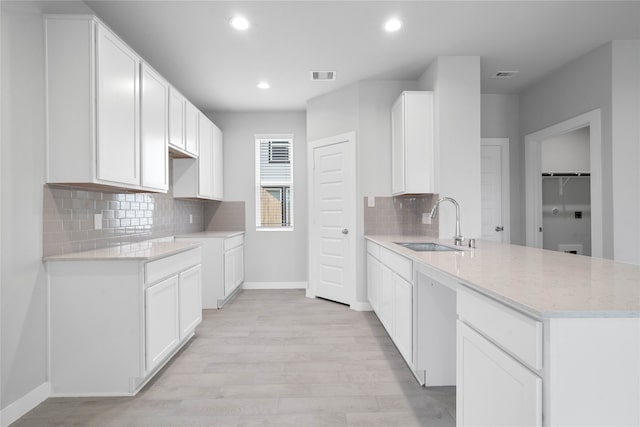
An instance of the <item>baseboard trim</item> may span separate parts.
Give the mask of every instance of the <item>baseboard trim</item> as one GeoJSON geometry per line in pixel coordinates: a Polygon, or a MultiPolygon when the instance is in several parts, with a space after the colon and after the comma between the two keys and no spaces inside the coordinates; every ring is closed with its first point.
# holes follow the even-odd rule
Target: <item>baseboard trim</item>
{"type": "Polygon", "coordinates": [[[350,308],[355,311],[373,311],[373,309],[371,305],[367,302],[357,302],[350,304],[350,308]]]}
{"type": "Polygon", "coordinates": [[[2,427],[5,427],[16,421],[49,397],[51,393],[51,384],[46,382],[37,387],[2,410],[1,419],[1,423],[2,427]]]}
{"type": "Polygon", "coordinates": [[[244,282],[242,286],[243,289],[299,289],[307,289],[307,282],[244,282]]]}

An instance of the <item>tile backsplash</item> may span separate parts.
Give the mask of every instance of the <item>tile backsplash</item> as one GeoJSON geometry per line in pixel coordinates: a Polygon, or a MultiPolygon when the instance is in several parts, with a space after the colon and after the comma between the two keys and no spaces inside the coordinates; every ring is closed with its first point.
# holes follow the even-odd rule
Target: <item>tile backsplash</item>
{"type": "Polygon", "coordinates": [[[369,207],[367,197],[364,198],[364,233],[370,235],[389,235],[426,236],[434,238],[438,238],[438,218],[432,219],[431,224],[422,224],[422,213],[429,214],[434,203],[437,199],[437,194],[425,194],[423,195],[400,196],[396,197],[380,196],[375,197],[375,207],[369,207]]]}
{"type": "Polygon", "coordinates": [[[246,229],[245,216],[245,201],[225,201],[223,202],[210,202],[206,204],[204,212],[204,225],[206,230],[211,231],[243,231],[246,229]]]}
{"type": "Polygon", "coordinates": [[[47,256],[94,249],[151,239],[201,231],[205,229],[204,222],[205,205],[212,202],[173,199],[171,191],[167,194],[141,193],[117,193],[100,191],[73,189],[45,184],[43,194],[44,199],[43,232],[43,255],[47,256]],[[94,214],[102,214],[102,229],[96,230],[94,226],[94,214]]]}

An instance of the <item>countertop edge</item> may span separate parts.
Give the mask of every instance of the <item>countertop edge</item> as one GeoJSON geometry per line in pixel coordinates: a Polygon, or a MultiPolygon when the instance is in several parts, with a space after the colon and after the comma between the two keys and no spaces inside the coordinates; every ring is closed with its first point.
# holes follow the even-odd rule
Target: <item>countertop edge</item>
{"type": "Polygon", "coordinates": [[[194,242],[177,248],[168,250],[161,253],[147,256],[97,256],[93,257],[81,256],[79,255],[85,253],[88,251],[72,253],[61,255],[55,255],[43,257],[43,262],[54,262],[77,261],[82,261],[86,262],[93,261],[135,261],[139,262],[142,261],[146,262],[164,258],[201,247],[201,243],[194,242]]]}
{"type": "MultiPolygon", "coordinates": [[[[381,236],[371,235],[364,235],[365,239],[381,246],[401,256],[409,258],[413,262],[430,269],[434,270],[452,280],[458,285],[464,286],[498,302],[502,303],[528,316],[539,320],[552,319],[587,318],[640,318],[640,310],[599,310],[587,311],[583,310],[569,311],[565,310],[551,311],[547,310],[541,311],[513,299],[471,282],[426,262],[419,258],[410,254],[408,250],[399,250],[398,246],[392,243],[386,237],[383,241],[381,236]]],[[[413,236],[406,236],[408,240],[417,238],[413,236]]],[[[426,239],[439,240],[440,239],[430,238],[426,239]]],[[[460,249],[464,251],[465,247],[460,249]]],[[[425,239],[423,235],[421,239],[425,239]]]]}

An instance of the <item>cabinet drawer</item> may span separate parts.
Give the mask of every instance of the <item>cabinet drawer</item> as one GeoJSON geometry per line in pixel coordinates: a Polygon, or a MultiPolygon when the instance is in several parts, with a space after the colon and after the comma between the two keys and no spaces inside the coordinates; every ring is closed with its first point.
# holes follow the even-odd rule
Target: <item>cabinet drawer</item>
{"type": "Polygon", "coordinates": [[[233,236],[235,237],[226,238],[224,242],[224,250],[226,251],[235,247],[242,245],[244,242],[244,236],[242,233],[241,235],[233,236]]]}
{"type": "Polygon", "coordinates": [[[457,308],[459,319],[484,335],[531,367],[538,370],[542,368],[542,334],[543,326],[541,322],[524,315],[502,304],[483,296],[476,292],[464,287],[460,286],[457,293],[457,308]]]}
{"type": "Polygon", "coordinates": [[[382,263],[386,265],[392,270],[405,279],[413,284],[413,270],[412,261],[385,248],[380,248],[380,259],[382,263]]]}
{"type": "Polygon", "coordinates": [[[369,253],[376,258],[380,259],[380,246],[377,244],[367,240],[367,252],[369,253]]]}
{"type": "Polygon", "coordinates": [[[194,249],[149,262],[145,264],[145,284],[151,284],[161,279],[175,274],[197,264],[201,264],[201,248],[195,248],[194,249]]]}

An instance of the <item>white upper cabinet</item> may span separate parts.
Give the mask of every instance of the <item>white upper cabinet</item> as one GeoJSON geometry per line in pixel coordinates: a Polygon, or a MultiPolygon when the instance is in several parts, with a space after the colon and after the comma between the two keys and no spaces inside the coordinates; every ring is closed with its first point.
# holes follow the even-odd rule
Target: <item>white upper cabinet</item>
{"type": "Polygon", "coordinates": [[[212,181],[213,175],[212,171],[214,125],[204,114],[200,113],[199,119],[199,139],[200,151],[198,161],[198,178],[197,193],[199,197],[213,199],[213,185],[212,181]]]}
{"type": "Polygon", "coordinates": [[[168,190],[168,125],[169,85],[162,77],[146,64],[142,64],[141,126],[142,184],[144,188],[165,192],[168,190]]]}
{"type": "Polygon", "coordinates": [[[195,158],[198,154],[198,116],[199,112],[195,106],[190,102],[179,92],[174,88],[170,87],[169,110],[169,144],[172,154],[175,158],[195,158]]]}
{"type": "Polygon", "coordinates": [[[142,191],[167,191],[167,133],[168,95],[166,82],[149,68],[144,68],[144,88],[141,76],[142,59],[96,18],[89,16],[51,16],[45,19],[46,49],[47,182],[95,187],[121,188],[142,191]]]}
{"type": "Polygon", "coordinates": [[[195,159],[173,158],[173,192],[175,198],[193,198],[213,200],[222,200],[223,195],[222,178],[223,173],[222,154],[222,131],[202,113],[198,111],[197,122],[197,140],[199,148],[199,156],[195,159]]]}
{"type": "Polygon", "coordinates": [[[97,24],[96,56],[97,110],[97,158],[98,162],[97,179],[132,185],[140,185],[139,104],[140,58],[115,35],[102,25],[97,24]]]}
{"type": "Polygon", "coordinates": [[[172,87],[170,88],[169,103],[169,146],[183,152],[185,150],[186,138],[185,130],[186,110],[186,99],[177,91],[172,87]]]}
{"type": "Polygon", "coordinates": [[[212,123],[213,127],[212,150],[212,198],[218,200],[223,200],[223,135],[220,129],[212,123]]]}
{"type": "Polygon", "coordinates": [[[185,150],[196,158],[199,154],[198,131],[198,120],[200,113],[196,107],[186,99],[185,112],[185,150]]]}
{"type": "Polygon", "coordinates": [[[434,129],[433,106],[433,92],[428,92],[407,91],[402,93],[393,105],[391,117],[392,133],[392,195],[433,193],[437,192],[435,186],[434,159],[434,129]]]}

